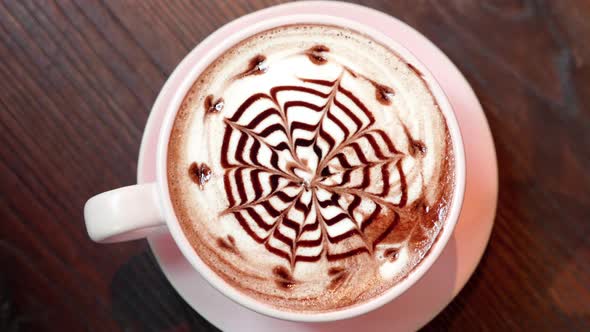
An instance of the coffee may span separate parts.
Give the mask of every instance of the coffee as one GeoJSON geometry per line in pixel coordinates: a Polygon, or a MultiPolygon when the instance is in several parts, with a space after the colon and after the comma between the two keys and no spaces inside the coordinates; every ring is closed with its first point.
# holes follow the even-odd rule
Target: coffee
{"type": "Polygon", "coordinates": [[[325,312],[361,303],[380,295],[408,275],[428,253],[444,225],[454,186],[454,161],[448,128],[421,72],[387,47],[358,32],[334,26],[308,24],[284,26],[259,33],[233,46],[204,70],[186,96],[175,120],[168,148],[168,182],[173,207],[184,233],[201,259],[219,276],[242,293],[282,310],[306,312],[325,312]]]}

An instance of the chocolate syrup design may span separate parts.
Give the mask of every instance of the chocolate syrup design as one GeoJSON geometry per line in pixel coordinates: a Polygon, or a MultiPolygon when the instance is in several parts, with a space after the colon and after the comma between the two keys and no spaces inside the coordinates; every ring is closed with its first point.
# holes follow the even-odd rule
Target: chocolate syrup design
{"type": "MultiPolygon", "coordinates": [[[[393,89],[365,78],[344,67],[340,77],[333,81],[300,77],[301,85],[288,85],[272,87],[268,93],[256,93],[245,100],[231,116],[224,119],[226,125],[221,151],[221,164],[225,171],[223,180],[229,206],[221,215],[232,214],[247,234],[271,253],[284,259],[289,269],[278,265],[274,271],[281,288],[291,288],[294,284],[290,272],[298,262],[316,262],[325,257],[330,263],[366,253],[373,256],[377,246],[391,234],[398,224],[408,196],[406,178],[401,162],[404,156],[384,131],[374,127],[375,119],[372,113],[357,96],[340,83],[344,74],[370,81],[376,90],[375,97],[380,104],[389,105],[393,89]],[[300,99],[282,101],[281,96],[286,92],[295,92],[320,98],[324,101],[319,104],[300,99]],[[292,114],[302,108],[317,114],[320,120],[304,122],[292,119],[292,114]],[[300,152],[304,149],[311,149],[316,156],[315,160],[302,160],[300,152]],[[265,161],[260,160],[263,151],[270,157],[265,161]],[[271,184],[266,189],[263,183],[271,184]]],[[[325,55],[329,49],[319,46],[309,50],[306,54],[311,62],[320,66],[329,60],[325,55]]],[[[328,272],[332,279],[331,288],[336,289],[349,273],[334,267],[328,272]]],[[[427,153],[422,143],[413,141],[406,131],[411,145],[411,155],[427,153]]],[[[253,73],[264,57],[259,56],[250,62],[251,66],[240,77],[253,73]]],[[[397,249],[391,249],[384,254],[390,262],[397,258],[397,249]]]]}

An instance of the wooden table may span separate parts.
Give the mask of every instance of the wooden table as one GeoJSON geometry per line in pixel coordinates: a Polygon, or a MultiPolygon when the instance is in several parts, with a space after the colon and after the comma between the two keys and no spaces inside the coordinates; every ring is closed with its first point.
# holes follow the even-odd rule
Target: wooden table
{"type": "MultiPolygon", "coordinates": [[[[144,241],[104,246],[89,241],[83,224],[82,207],[91,195],[135,182],[138,148],[148,112],[165,80],[190,49],[223,24],[245,14],[281,1],[67,1],[4,1],[0,6],[0,180],[2,191],[0,205],[0,331],[56,330],[61,331],[103,330],[212,331],[216,329],[185,304],[168,283],[144,241]]],[[[364,3],[400,18],[430,38],[458,65],[475,89],[483,105],[494,136],[499,161],[500,188],[498,212],[491,242],[478,269],[460,295],[424,330],[564,330],[590,330],[590,3],[586,1],[382,1],[364,3]]]]}

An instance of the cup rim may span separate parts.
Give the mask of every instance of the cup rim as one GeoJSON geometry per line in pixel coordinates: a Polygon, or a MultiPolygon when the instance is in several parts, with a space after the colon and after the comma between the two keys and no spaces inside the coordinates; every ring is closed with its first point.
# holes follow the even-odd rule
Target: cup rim
{"type": "Polygon", "coordinates": [[[297,14],[277,17],[263,20],[246,28],[231,36],[211,50],[195,64],[183,78],[179,88],[174,93],[170,103],[166,107],[166,111],[157,143],[156,179],[160,193],[162,211],[169,231],[183,255],[190,263],[212,286],[235,302],[261,314],[280,319],[303,322],[322,322],[333,321],[355,317],[376,309],[397,298],[418,281],[430,268],[443,251],[452,234],[460,214],[465,188],[465,161],[463,141],[456,117],[448,98],[439,84],[430,72],[410,51],[393,39],[379,31],[356,21],[331,15],[309,14],[297,14]],[[453,197],[447,217],[441,230],[426,256],[403,279],[381,294],[364,302],[343,308],[322,312],[301,312],[282,310],[271,305],[248,296],[233,287],[214,272],[199,256],[183,232],[179,223],[170,198],[167,173],[167,157],[169,137],[177,113],[186,95],[198,77],[206,67],[227,50],[241,41],[257,33],[280,26],[305,23],[333,25],[353,30],[364,34],[387,47],[402,59],[412,65],[420,71],[444,117],[450,134],[454,153],[455,183],[453,197]]]}

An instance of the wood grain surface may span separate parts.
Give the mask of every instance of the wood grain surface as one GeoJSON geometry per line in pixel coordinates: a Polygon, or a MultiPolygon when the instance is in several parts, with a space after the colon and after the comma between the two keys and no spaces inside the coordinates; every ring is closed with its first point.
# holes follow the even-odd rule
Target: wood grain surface
{"type": "MultiPolygon", "coordinates": [[[[26,1],[2,1],[0,5],[0,218],[0,331],[215,331],[213,327],[183,302],[165,279],[145,241],[108,245],[96,245],[88,239],[83,223],[82,206],[94,194],[135,182],[138,150],[148,112],[167,76],[190,50],[215,29],[237,17],[282,1],[83,1],[26,1]]],[[[499,0],[495,1],[372,1],[363,4],[387,12],[410,24],[437,44],[462,70],[480,98],[493,133],[499,161],[500,188],[498,212],[489,247],[475,274],[457,298],[423,330],[494,331],[590,331],[590,2],[586,0],[552,1],[499,0]]]]}

